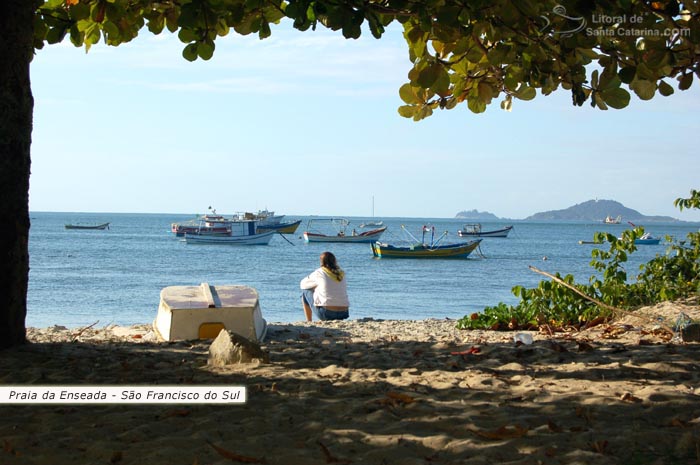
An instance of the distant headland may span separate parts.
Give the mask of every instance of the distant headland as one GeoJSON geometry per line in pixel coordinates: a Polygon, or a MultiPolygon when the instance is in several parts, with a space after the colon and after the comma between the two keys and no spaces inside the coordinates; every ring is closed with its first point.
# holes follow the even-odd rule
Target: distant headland
{"type": "Polygon", "coordinates": [[[456,218],[472,220],[498,220],[501,219],[492,213],[484,211],[485,212],[480,212],[475,209],[468,211],[461,211],[457,213],[456,218]]]}
{"type": "MultiPolygon", "coordinates": [[[[612,200],[608,200],[594,199],[560,210],[554,210],[536,213],[525,218],[524,221],[580,221],[601,222],[607,217],[617,218],[619,216],[623,222],[680,222],[681,220],[667,216],[648,216],[643,214],[636,210],[626,207],[619,202],[612,200]]],[[[458,212],[455,218],[474,220],[497,220],[502,219],[491,213],[487,212],[480,212],[476,210],[458,212]]]]}

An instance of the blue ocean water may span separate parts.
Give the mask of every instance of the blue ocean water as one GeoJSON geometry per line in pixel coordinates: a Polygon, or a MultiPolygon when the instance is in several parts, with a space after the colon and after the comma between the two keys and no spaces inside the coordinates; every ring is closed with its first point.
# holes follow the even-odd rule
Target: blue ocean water
{"type": "MultiPolygon", "coordinates": [[[[352,319],[367,317],[392,319],[458,318],[499,302],[517,303],[510,290],[514,285],[535,286],[543,277],[529,270],[528,264],[549,272],[569,273],[585,281],[593,272],[589,265],[592,245],[579,245],[578,240],[591,240],[595,231],[608,231],[618,235],[629,225],[570,223],[484,223],[484,230],[511,224],[515,227],[508,238],[485,238],[481,245],[482,259],[477,252],[465,260],[374,259],[368,244],[305,244],[301,236],[309,217],[286,217],[304,220],[295,235],[277,236],[266,246],[187,245],[170,232],[170,223],[192,219],[193,215],[160,214],[66,213],[31,212],[30,237],[30,274],[27,326],[45,327],[57,324],[68,326],[150,323],[155,317],[161,289],[171,285],[236,284],[252,286],[258,290],[263,315],[269,322],[291,322],[304,320],[300,300],[299,280],[317,267],[320,253],[326,250],[332,251],[347,274],[352,319]],[[111,222],[110,230],[64,230],[64,223],[94,223],[111,222]]],[[[419,237],[422,225],[433,224],[438,234],[449,231],[443,243],[463,240],[456,233],[464,223],[460,219],[383,218],[388,229],[382,240],[393,243],[407,238],[400,225],[419,237]]],[[[698,229],[697,225],[682,223],[654,224],[646,230],[658,236],[671,235],[683,240],[687,233],[698,229]]],[[[640,246],[627,265],[628,272],[634,275],[641,263],[666,252],[666,246],[640,246]]],[[[362,219],[351,219],[353,224],[361,223],[362,219]]]]}

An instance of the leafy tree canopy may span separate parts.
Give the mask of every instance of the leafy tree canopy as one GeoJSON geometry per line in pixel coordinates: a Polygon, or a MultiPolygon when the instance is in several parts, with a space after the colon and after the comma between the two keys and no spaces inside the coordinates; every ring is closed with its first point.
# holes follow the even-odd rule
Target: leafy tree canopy
{"type": "Polygon", "coordinates": [[[145,25],[155,35],[165,30],[176,32],[185,45],[182,53],[186,60],[209,59],[214,55],[216,37],[226,36],[232,30],[239,34],[256,34],[262,39],[271,36],[271,26],[288,17],[299,31],[322,27],[341,32],[345,38],[359,38],[364,28],[379,39],[391,22],[402,24],[412,66],[408,73],[409,82],[400,87],[399,94],[405,104],[398,109],[402,116],[419,120],[431,115],[435,109],[451,109],[464,102],[472,112],[481,113],[497,99],[503,109],[510,111],[513,99],[532,100],[538,91],[547,96],[560,87],[570,91],[574,106],[588,102],[602,110],[628,106],[631,91],[643,100],[650,100],[658,93],[667,96],[691,86],[695,75],[700,78],[700,1],[658,0],[549,1],[519,0],[83,0],[36,0],[40,2],[35,17],[35,48],[59,42],[68,36],[73,44],[88,48],[101,40],[112,46],[132,40],[145,25]]]}

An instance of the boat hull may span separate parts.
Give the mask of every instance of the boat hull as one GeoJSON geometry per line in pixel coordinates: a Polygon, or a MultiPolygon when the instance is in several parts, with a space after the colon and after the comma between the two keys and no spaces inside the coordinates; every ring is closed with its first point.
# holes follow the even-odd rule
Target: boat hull
{"type": "Polygon", "coordinates": [[[64,225],[65,229],[72,230],[103,230],[108,229],[110,223],[102,223],[104,224],[94,225],[84,225],[70,224],[66,224],[64,225]]]}
{"type": "Polygon", "coordinates": [[[513,226],[509,226],[504,228],[496,230],[488,231],[481,231],[475,232],[463,230],[459,230],[457,234],[461,237],[494,237],[503,238],[507,237],[509,233],[513,228],[513,226]]]}
{"type": "Polygon", "coordinates": [[[259,225],[257,228],[257,232],[259,233],[271,231],[276,232],[282,234],[294,234],[300,224],[301,224],[302,220],[298,220],[293,222],[273,224],[259,225]]]}
{"type": "Polygon", "coordinates": [[[309,232],[308,231],[303,233],[304,240],[308,243],[313,242],[323,242],[330,243],[328,242],[341,243],[373,243],[378,241],[387,228],[384,227],[352,235],[327,235],[309,232]]]}
{"type": "Polygon", "coordinates": [[[205,282],[198,286],[170,286],[161,290],[161,299],[153,326],[159,339],[167,341],[203,339],[214,339],[222,329],[234,332],[252,341],[263,341],[268,326],[261,312],[258,291],[251,287],[236,285],[224,285],[210,286],[205,282]]]}
{"type": "Polygon", "coordinates": [[[273,236],[278,233],[271,231],[265,233],[248,235],[232,236],[204,235],[196,235],[184,234],[185,242],[189,244],[210,244],[233,245],[268,245],[273,236]]]}
{"type": "Polygon", "coordinates": [[[656,238],[652,239],[635,239],[634,243],[636,244],[634,245],[658,245],[660,242],[660,238],[656,238]]]}
{"type": "Polygon", "coordinates": [[[467,258],[478,246],[482,239],[478,239],[470,242],[431,247],[423,244],[419,244],[412,246],[402,247],[389,245],[378,242],[371,244],[373,255],[378,258],[414,258],[429,259],[452,258],[467,258]]]}

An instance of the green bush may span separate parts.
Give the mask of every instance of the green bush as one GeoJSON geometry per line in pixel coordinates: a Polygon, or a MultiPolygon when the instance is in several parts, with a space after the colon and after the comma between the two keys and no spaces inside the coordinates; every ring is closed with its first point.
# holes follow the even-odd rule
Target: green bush
{"type": "MultiPolygon", "coordinates": [[[[590,277],[587,285],[575,283],[572,275],[555,275],[560,280],[608,306],[629,310],[638,307],[700,294],[700,232],[689,233],[686,240],[676,242],[673,237],[666,237],[666,241],[670,244],[665,254],[658,256],[641,266],[635,282],[630,283],[624,266],[629,256],[637,250],[634,241],[645,233],[642,227],[624,231],[620,239],[609,233],[596,233],[593,238],[596,243],[609,244],[609,250],[593,249],[590,265],[599,273],[590,277]]],[[[532,289],[516,286],[511,291],[521,301],[515,306],[502,303],[464,317],[457,322],[460,329],[492,329],[496,330],[535,329],[543,325],[556,328],[573,327],[579,328],[597,321],[609,319],[613,316],[613,311],[584,298],[557,281],[541,281],[537,287],[532,289]]],[[[678,199],[673,203],[681,209],[686,208],[700,209],[700,191],[691,190],[691,197],[687,199],[678,199]]]]}

